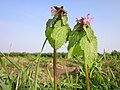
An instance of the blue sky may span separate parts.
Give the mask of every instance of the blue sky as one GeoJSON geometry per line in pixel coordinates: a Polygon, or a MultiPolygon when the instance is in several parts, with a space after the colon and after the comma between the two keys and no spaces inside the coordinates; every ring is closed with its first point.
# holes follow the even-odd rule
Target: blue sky
{"type": "MultiPolygon", "coordinates": [[[[12,44],[11,51],[18,52],[39,52],[45,39],[45,26],[46,22],[49,18],[53,18],[51,16],[51,9],[50,7],[54,5],[60,6],[64,6],[64,7],[68,14],[70,27],[72,28],[76,24],[75,19],[77,17],[79,18],[86,15],[87,13],[91,13],[91,17],[94,17],[94,20],[92,24],[92,28],[93,28],[98,40],[98,52],[103,52],[104,49],[109,52],[113,50],[115,50],[120,51],[120,24],[120,0],[0,0],[0,51],[4,52],[8,52],[10,47],[10,44],[12,44]]],[[[52,49],[48,43],[47,43],[44,49],[44,52],[52,52],[52,49]]],[[[67,51],[65,46],[62,47],[62,48],[57,51],[61,51],[59,52],[67,51]]]]}

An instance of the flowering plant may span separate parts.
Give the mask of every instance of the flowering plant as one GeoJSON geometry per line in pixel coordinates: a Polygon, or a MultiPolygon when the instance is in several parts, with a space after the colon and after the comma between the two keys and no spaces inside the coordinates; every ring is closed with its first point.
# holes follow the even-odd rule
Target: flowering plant
{"type": "Polygon", "coordinates": [[[89,18],[89,15],[91,14],[87,14],[87,16],[80,18],[82,19],[77,19],[77,21],[76,19],[77,23],[74,27],[72,32],[71,30],[71,33],[69,35],[68,53],[68,56],[69,58],[74,57],[79,57],[79,56],[83,57],[84,63],[84,65],[86,76],[87,89],[90,90],[90,83],[88,71],[88,66],[90,69],[95,62],[96,62],[97,56],[97,41],[96,36],[95,36],[93,31],[90,25],[91,21],[92,23],[93,18],[89,18]]]}
{"type": "Polygon", "coordinates": [[[84,62],[84,66],[85,70],[86,78],[87,89],[90,90],[90,82],[89,78],[88,67],[91,68],[94,63],[96,62],[97,54],[97,40],[91,27],[90,24],[93,20],[93,18],[89,18],[90,14],[88,14],[84,17],[81,17],[81,19],[76,18],[76,22],[77,22],[72,31],[71,30],[68,23],[67,22],[68,20],[67,13],[64,9],[62,5],[61,7],[54,6],[52,7],[51,8],[51,12],[53,16],[53,18],[48,20],[46,24],[46,28],[45,33],[47,39],[53,49],[53,60],[54,78],[54,90],[57,90],[57,84],[56,67],[56,50],[57,50],[67,41],[69,41],[68,48],[68,56],[69,58],[76,57],[83,57],[84,62]]]}
{"type": "Polygon", "coordinates": [[[57,82],[56,67],[56,50],[57,50],[67,41],[69,32],[70,32],[70,28],[67,22],[68,20],[67,14],[62,5],[61,7],[54,6],[50,8],[53,10],[51,10],[53,17],[53,18],[48,20],[46,24],[46,29],[45,34],[48,41],[53,49],[53,61],[54,77],[54,90],[57,90],[57,82]]]}

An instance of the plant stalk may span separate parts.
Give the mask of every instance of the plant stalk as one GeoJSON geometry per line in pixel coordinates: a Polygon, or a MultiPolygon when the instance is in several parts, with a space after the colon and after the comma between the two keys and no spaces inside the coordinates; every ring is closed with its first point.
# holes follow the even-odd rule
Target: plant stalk
{"type": "Polygon", "coordinates": [[[56,49],[54,47],[53,52],[53,64],[54,76],[54,90],[57,90],[57,81],[56,68],[56,49]]]}
{"type": "Polygon", "coordinates": [[[86,62],[85,55],[84,58],[84,66],[85,70],[86,80],[87,90],[90,90],[90,81],[89,77],[87,64],[86,62]]]}
{"type": "Polygon", "coordinates": [[[40,58],[45,45],[47,40],[47,37],[44,42],[41,50],[39,56],[38,54],[37,62],[38,60],[36,68],[35,73],[34,83],[33,90],[37,90],[37,83],[39,70],[40,58]]]}

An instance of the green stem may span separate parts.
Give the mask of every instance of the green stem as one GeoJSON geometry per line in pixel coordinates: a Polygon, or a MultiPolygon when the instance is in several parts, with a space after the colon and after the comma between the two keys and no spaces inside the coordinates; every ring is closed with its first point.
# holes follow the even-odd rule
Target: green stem
{"type": "Polygon", "coordinates": [[[53,64],[54,76],[54,90],[57,90],[57,81],[56,68],[56,49],[54,47],[53,52],[53,64]]]}
{"type": "Polygon", "coordinates": [[[89,77],[87,64],[86,62],[85,55],[84,58],[84,66],[85,70],[86,80],[87,90],[90,90],[90,81],[89,77]]]}
{"type": "Polygon", "coordinates": [[[35,72],[34,85],[34,86],[33,90],[37,90],[37,86],[38,74],[39,70],[40,58],[44,47],[46,43],[47,39],[46,38],[43,44],[42,48],[38,57],[37,60],[38,61],[37,64],[35,72]]]}

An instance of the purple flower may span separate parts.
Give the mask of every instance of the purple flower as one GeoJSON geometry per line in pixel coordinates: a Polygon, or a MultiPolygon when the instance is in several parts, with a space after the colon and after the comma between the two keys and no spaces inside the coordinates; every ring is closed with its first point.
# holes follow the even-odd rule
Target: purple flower
{"type": "Polygon", "coordinates": [[[90,23],[94,21],[92,20],[95,18],[90,18],[89,21],[90,23]]]}
{"type": "Polygon", "coordinates": [[[90,18],[89,15],[90,17],[90,13],[88,13],[83,19],[83,24],[86,24],[87,22],[91,23],[92,22],[94,18],[90,18]]]}
{"type": "Polygon", "coordinates": [[[85,16],[83,19],[83,23],[86,24],[88,20],[85,16]]]}
{"type": "Polygon", "coordinates": [[[68,13],[64,10],[63,6],[60,7],[54,6],[51,7],[52,11],[51,9],[52,15],[59,14],[60,19],[62,16],[66,16],[67,14],[68,13]]]}
{"type": "Polygon", "coordinates": [[[51,12],[57,12],[57,9],[53,6],[50,8],[52,9],[51,12]]]}
{"type": "Polygon", "coordinates": [[[88,18],[86,19],[89,19],[90,13],[88,13],[86,17],[88,18]]]}
{"type": "Polygon", "coordinates": [[[90,18],[89,15],[90,17],[90,13],[88,13],[85,17],[81,17],[81,19],[76,18],[77,23],[78,22],[81,22],[85,25],[87,22],[90,23],[92,22],[94,18],[90,18]]]}

